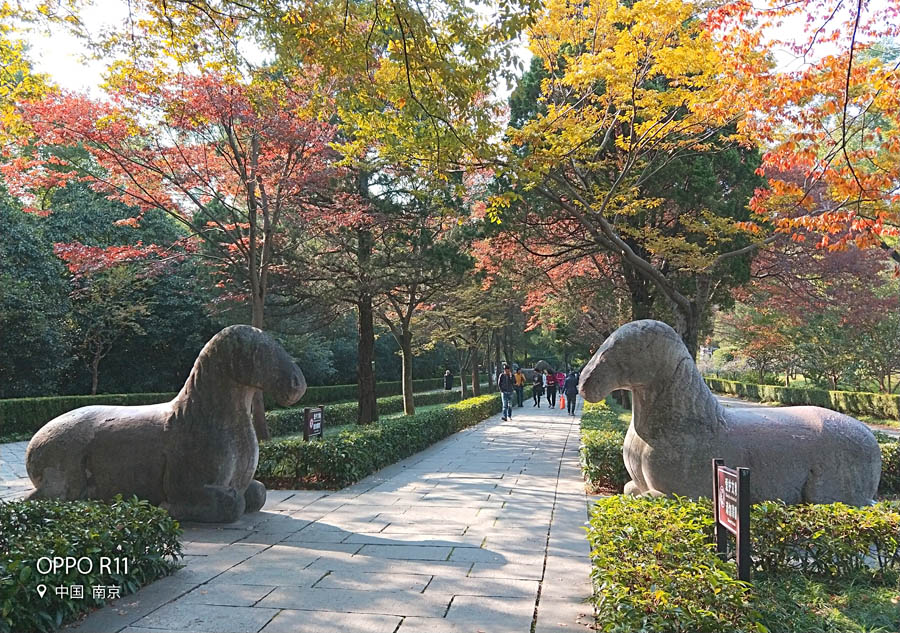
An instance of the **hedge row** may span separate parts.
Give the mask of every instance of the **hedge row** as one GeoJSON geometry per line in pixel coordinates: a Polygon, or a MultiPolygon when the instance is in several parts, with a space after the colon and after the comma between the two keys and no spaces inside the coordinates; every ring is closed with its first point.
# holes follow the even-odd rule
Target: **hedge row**
{"type": "MultiPolygon", "coordinates": [[[[772,597],[785,595],[773,589],[798,576],[876,584],[896,582],[896,572],[900,564],[900,504],[888,501],[864,508],[852,508],[841,504],[794,506],[772,503],[756,505],[751,510],[753,585],[735,579],[735,565],[719,560],[714,550],[712,509],[709,500],[694,502],[683,499],[650,499],[616,496],[598,500],[591,510],[588,537],[590,542],[598,631],[734,632],[775,630],[794,631],[794,623],[779,618],[786,605],[772,603],[772,597]]],[[[790,608],[797,610],[799,606],[791,601],[790,608]]]]}
{"type": "MultiPolygon", "coordinates": [[[[58,396],[34,398],[21,398],[0,400],[0,434],[33,434],[49,421],[68,411],[90,405],[137,405],[152,404],[171,400],[177,394],[169,393],[106,394],[91,396],[58,396]]],[[[319,405],[358,399],[358,385],[351,385],[317,386],[310,387],[300,402],[310,405],[319,405]]],[[[397,381],[376,383],[376,393],[378,397],[393,395],[402,393],[402,382],[397,381]]],[[[443,378],[414,380],[414,392],[427,391],[440,388],[443,384],[443,378]]]]}
{"type": "Polygon", "coordinates": [[[446,407],[343,431],[336,436],[326,437],[320,441],[305,442],[301,439],[274,439],[261,444],[256,477],[270,488],[343,488],[386,466],[415,453],[464,428],[471,426],[500,411],[500,399],[498,393],[468,399],[446,407]]]}
{"type": "Polygon", "coordinates": [[[43,500],[0,503],[0,633],[25,633],[35,631],[52,631],[84,612],[104,605],[107,599],[93,593],[92,586],[117,586],[123,596],[173,571],[181,554],[180,527],[165,511],[144,501],[118,498],[111,503],[88,501],[66,502],[43,500]],[[37,562],[43,557],[83,558],[79,568],[60,568],[45,575],[48,561],[37,562]],[[81,586],[84,598],[56,596],[55,587],[68,587],[81,586]],[[42,598],[37,591],[38,584],[46,584],[47,590],[42,598]],[[110,559],[106,568],[101,568],[101,556],[110,559]],[[123,558],[129,562],[126,574],[123,558]]]}
{"type": "Polygon", "coordinates": [[[823,407],[853,415],[866,415],[878,418],[900,420],[900,395],[862,392],[834,391],[748,383],[705,377],[706,382],[712,391],[736,396],[758,401],[775,402],[788,405],[810,405],[823,407]]]}
{"type": "MultiPolygon", "coordinates": [[[[630,478],[625,467],[623,459],[623,444],[628,425],[619,419],[619,414],[604,402],[591,404],[586,402],[582,418],[582,440],[580,455],[583,472],[593,489],[610,489],[620,492],[630,478]]],[[[900,440],[882,433],[875,432],[882,453],[882,472],[878,490],[880,496],[900,495],[900,440]]]]}
{"type": "MultiPolygon", "coordinates": [[[[302,432],[303,424],[303,407],[296,407],[267,411],[266,416],[270,434],[274,437],[302,432]]],[[[356,424],[358,417],[358,402],[342,402],[325,406],[325,425],[330,426],[356,424]]],[[[417,407],[456,402],[460,400],[460,391],[437,391],[429,393],[414,394],[414,403],[417,407]]],[[[386,415],[403,412],[403,395],[378,398],[377,402],[379,415],[386,415]]]]}

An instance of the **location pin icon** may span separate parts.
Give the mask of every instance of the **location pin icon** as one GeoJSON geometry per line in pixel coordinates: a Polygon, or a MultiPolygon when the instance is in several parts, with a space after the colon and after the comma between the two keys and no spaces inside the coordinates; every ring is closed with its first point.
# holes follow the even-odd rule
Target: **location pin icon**
{"type": "Polygon", "coordinates": [[[47,590],[47,586],[45,584],[41,584],[37,586],[37,591],[39,595],[40,598],[43,598],[47,590]]]}

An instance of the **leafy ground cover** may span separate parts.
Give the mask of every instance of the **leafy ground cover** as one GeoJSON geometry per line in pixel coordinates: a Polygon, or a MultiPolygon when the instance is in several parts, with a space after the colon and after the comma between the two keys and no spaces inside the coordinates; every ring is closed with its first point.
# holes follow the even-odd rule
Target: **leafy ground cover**
{"type": "Polygon", "coordinates": [[[123,596],[173,571],[181,554],[180,525],[163,510],[145,501],[118,498],[110,503],[87,501],[68,502],[43,500],[0,503],[0,633],[22,633],[52,631],[82,613],[104,605],[108,596],[95,594],[92,586],[117,587],[123,596]],[[38,560],[49,555],[80,561],[78,566],[66,570],[64,565],[47,574],[47,560],[38,565],[38,560]],[[82,587],[83,598],[78,599],[57,595],[56,587],[66,587],[69,592],[72,586],[82,587]],[[40,583],[48,587],[42,598],[36,589],[40,583]],[[107,567],[103,567],[101,557],[109,559],[107,567]]]}
{"type": "Polygon", "coordinates": [[[736,580],[734,564],[717,558],[713,543],[712,509],[708,500],[652,499],[615,496],[599,500],[592,508],[589,529],[598,631],[738,632],[900,631],[900,504],[886,501],[869,508],[852,508],[841,504],[796,507],[773,503],[755,505],[752,511],[753,577],[751,584],[736,580]]]}

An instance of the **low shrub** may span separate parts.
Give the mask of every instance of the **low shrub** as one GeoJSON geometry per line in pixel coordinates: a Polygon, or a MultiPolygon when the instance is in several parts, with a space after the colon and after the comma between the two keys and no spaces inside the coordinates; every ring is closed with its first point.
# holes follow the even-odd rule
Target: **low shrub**
{"type": "Polygon", "coordinates": [[[858,508],[839,503],[831,504],[807,504],[787,506],[780,502],[765,502],[753,506],[751,516],[752,557],[755,567],[760,571],[770,573],[793,571],[825,578],[852,577],[871,574],[875,578],[885,577],[900,569],[900,503],[887,501],[867,507],[858,508]]]}
{"type": "Polygon", "coordinates": [[[581,464],[585,476],[594,490],[609,489],[621,492],[624,485],[629,479],[622,457],[622,448],[627,427],[619,418],[619,413],[613,409],[605,402],[585,404],[581,420],[581,433],[582,443],[580,449],[581,464]]]}
{"type": "MultiPolygon", "coordinates": [[[[27,439],[49,421],[62,414],[81,407],[93,405],[137,405],[152,404],[169,401],[176,396],[175,392],[165,393],[106,394],[90,396],[58,396],[34,398],[20,398],[0,400],[0,435],[13,439],[27,439]]],[[[296,406],[314,406],[356,400],[358,396],[358,387],[355,383],[350,385],[311,386],[296,406]]],[[[376,383],[376,395],[379,397],[402,394],[402,383],[398,381],[376,383]]],[[[443,378],[413,380],[414,393],[442,388],[443,378]]],[[[274,403],[267,401],[267,408],[280,409],[274,403]]]]}
{"type": "Polygon", "coordinates": [[[879,490],[879,495],[900,495],[900,440],[886,434],[876,432],[876,437],[878,440],[882,456],[882,469],[879,490]]]}
{"type": "MultiPolygon", "coordinates": [[[[287,435],[302,432],[303,424],[303,407],[296,407],[267,411],[266,418],[272,437],[287,435]]],[[[329,426],[336,426],[356,423],[358,418],[358,402],[345,402],[325,406],[325,423],[329,426]]],[[[439,391],[430,393],[414,394],[414,403],[417,407],[456,402],[460,399],[460,391],[439,391]]],[[[379,414],[387,415],[403,411],[403,396],[390,396],[377,399],[379,414]]]]}
{"type": "MultiPolygon", "coordinates": [[[[141,586],[172,572],[181,553],[179,524],[163,510],[143,501],[118,497],[112,503],[92,502],[69,502],[42,500],[0,503],[0,632],[52,631],[81,613],[104,605],[105,598],[93,595],[92,586],[118,586],[122,596],[131,593],[141,586]],[[82,561],[81,570],[77,568],[42,574],[38,571],[37,561],[46,556],[85,558],[89,563],[82,561]],[[82,586],[84,594],[82,599],[56,596],[55,587],[82,586]],[[118,570],[114,561],[101,571],[101,556],[119,560],[118,570]],[[36,591],[39,584],[47,585],[47,591],[42,599],[36,591]],[[129,560],[126,574],[121,559],[129,560]]],[[[46,561],[40,565],[44,572],[46,561]]]]}
{"type": "Polygon", "coordinates": [[[719,559],[710,543],[711,511],[707,505],[668,499],[638,499],[626,496],[602,498],[592,507],[587,535],[591,546],[592,578],[595,589],[596,626],[599,631],[622,633],[634,631],[703,632],[731,631],[740,632],[753,630],[754,613],[750,601],[750,586],[735,579],[730,565],[719,559]]]}
{"type": "Polygon", "coordinates": [[[838,504],[786,506],[777,502],[753,506],[751,513],[753,584],[742,583],[734,578],[735,564],[722,562],[714,552],[712,507],[709,500],[651,499],[616,496],[598,500],[591,512],[588,536],[590,542],[598,629],[602,631],[758,631],[863,630],[839,627],[829,620],[822,629],[807,629],[808,622],[828,620],[817,613],[797,618],[801,628],[780,616],[787,612],[803,614],[804,604],[815,601],[792,595],[796,579],[830,582],[835,594],[854,586],[895,586],[900,559],[897,546],[900,539],[900,503],[885,502],[861,509],[838,504]]]}
{"type": "Polygon", "coordinates": [[[356,482],[379,469],[424,449],[435,442],[464,428],[471,426],[500,411],[500,395],[494,394],[464,400],[441,409],[427,411],[396,419],[385,420],[373,425],[357,427],[320,440],[307,442],[300,439],[274,439],[261,444],[256,477],[270,488],[341,488],[356,482]]]}
{"type": "Polygon", "coordinates": [[[748,383],[705,377],[705,381],[712,391],[760,401],[773,402],[789,405],[810,405],[823,407],[853,415],[866,415],[878,418],[900,420],[900,395],[862,392],[834,391],[748,383]]]}

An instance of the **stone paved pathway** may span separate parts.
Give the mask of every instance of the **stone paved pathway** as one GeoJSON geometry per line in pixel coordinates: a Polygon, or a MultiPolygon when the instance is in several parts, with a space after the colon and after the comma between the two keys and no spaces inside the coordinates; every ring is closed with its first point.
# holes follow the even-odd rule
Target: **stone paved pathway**
{"type": "MultiPolygon", "coordinates": [[[[505,423],[497,416],[455,435],[340,492],[271,491],[265,509],[228,526],[185,525],[186,568],[106,607],[66,630],[96,633],[114,632],[305,633],[516,633],[587,630],[591,619],[588,548],[583,527],[587,517],[587,505],[578,458],[580,418],[527,405],[505,423]]],[[[2,445],[4,461],[21,450],[2,445]]]]}
{"type": "Polygon", "coordinates": [[[0,444],[0,501],[11,500],[21,497],[33,489],[25,468],[25,451],[29,442],[15,442],[11,443],[0,444]]]}

